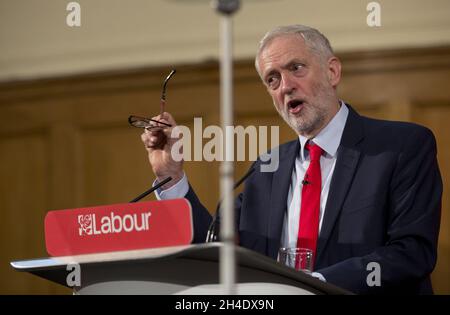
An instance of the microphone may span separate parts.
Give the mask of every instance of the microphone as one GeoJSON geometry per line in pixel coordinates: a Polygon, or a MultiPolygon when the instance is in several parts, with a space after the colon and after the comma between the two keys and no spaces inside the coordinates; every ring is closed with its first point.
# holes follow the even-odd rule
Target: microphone
{"type": "MultiPolygon", "coordinates": [[[[222,199],[218,204],[216,208],[216,211],[212,221],[208,229],[206,240],[206,243],[218,241],[219,232],[220,226],[220,222],[218,221],[220,206],[221,208],[222,199]]],[[[252,166],[242,178],[234,184],[233,189],[233,191],[243,183],[255,170],[254,163],[252,166]]]]}
{"type": "Polygon", "coordinates": [[[151,193],[159,188],[173,179],[170,176],[168,177],[153,187],[149,189],[132,200],[129,202],[132,203],[136,202],[140,200],[151,193]]]}
{"type": "Polygon", "coordinates": [[[302,185],[306,185],[310,184],[310,181],[307,180],[308,176],[308,173],[306,173],[303,180],[301,181],[302,185]]]}

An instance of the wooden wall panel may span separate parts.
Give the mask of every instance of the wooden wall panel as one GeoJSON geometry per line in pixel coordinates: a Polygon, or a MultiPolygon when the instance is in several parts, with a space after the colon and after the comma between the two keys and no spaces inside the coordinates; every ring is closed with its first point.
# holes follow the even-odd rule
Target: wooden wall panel
{"type": "MultiPolygon", "coordinates": [[[[140,136],[141,130],[128,126],[127,119],[130,114],[149,116],[158,114],[162,81],[170,70],[170,66],[110,73],[99,73],[24,82],[0,83],[0,116],[5,118],[0,126],[0,207],[3,217],[0,221],[1,239],[0,293],[67,293],[71,291],[32,276],[15,272],[7,265],[11,260],[46,256],[44,243],[43,218],[47,210],[126,202],[138,195],[150,186],[154,178],[140,136]],[[15,224],[19,219],[23,224],[15,224]]],[[[339,87],[339,95],[362,114],[377,118],[412,121],[426,125],[434,131],[438,140],[439,160],[445,185],[438,265],[433,275],[435,290],[439,293],[450,293],[449,202],[448,198],[450,169],[450,138],[445,125],[450,118],[450,47],[371,52],[348,52],[340,55],[344,70],[342,83],[339,87]]],[[[167,94],[167,110],[173,113],[178,123],[193,129],[194,117],[201,117],[204,125],[220,125],[218,65],[214,61],[202,64],[180,65],[176,75],[169,84],[167,94]]],[[[277,114],[253,67],[252,59],[235,62],[235,125],[250,126],[280,126],[280,144],[297,137],[277,114]]],[[[190,182],[207,208],[214,210],[219,198],[219,162],[185,162],[185,169],[190,182]]],[[[235,177],[242,177],[251,162],[236,162],[235,177]]]]}
{"type": "Polygon", "coordinates": [[[144,149],[139,139],[140,129],[131,128],[124,124],[124,126],[118,126],[94,128],[82,131],[82,156],[83,166],[82,171],[84,175],[83,182],[83,202],[87,205],[97,205],[109,203],[126,203],[150,187],[152,183],[152,175],[150,171],[144,149]]]}
{"type": "Polygon", "coordinates": [[[2,293],[21,294],[25,293],[52,292],[53,285],[46,281],[25,273],[13,273],[8,261],[46,256],[45,251],[45,242],[43,233],[44,217],[50,201],[50,184],[48,175],[50,171],[50,151],[48,145],[49,133],[42,130],[37,130],[32,133],[0,138],[0,207],[2,215],[0,233],[0,250],[2,257],[0,267],[1,289],[2,293]]]}

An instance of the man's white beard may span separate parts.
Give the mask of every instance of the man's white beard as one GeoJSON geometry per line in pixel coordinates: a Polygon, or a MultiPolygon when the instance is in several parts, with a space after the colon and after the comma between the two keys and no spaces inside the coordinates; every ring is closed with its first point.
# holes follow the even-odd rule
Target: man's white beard
{"type": "Polygon", "coordinates": [[[322,125],[325,120],[326,114],[323,108],[317,107],[313,109],[309,108],[302,108],[302,111],[312,110],[312,113],[301,113],[302,116],[297,117],[289,113],[287,109],[278,110],[279,114],[292,129],[297,133],[302,135],[306,135],[310,134],[322,126],[322,125]],[[309,114],[305,118],[304,114],[309,114]],[[307,117],[311,115],[313,117],[307,117]]]}

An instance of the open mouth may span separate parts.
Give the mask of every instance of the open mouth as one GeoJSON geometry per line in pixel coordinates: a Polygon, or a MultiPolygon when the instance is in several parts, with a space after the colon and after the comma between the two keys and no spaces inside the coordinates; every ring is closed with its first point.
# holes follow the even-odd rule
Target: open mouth
{"type": "Polygon", "coordinates": [[[298,113],[301,109],[304,102],[303,100],[292,100],[288,102],[287,105],[289,112],[294,114],[298,113]]]}

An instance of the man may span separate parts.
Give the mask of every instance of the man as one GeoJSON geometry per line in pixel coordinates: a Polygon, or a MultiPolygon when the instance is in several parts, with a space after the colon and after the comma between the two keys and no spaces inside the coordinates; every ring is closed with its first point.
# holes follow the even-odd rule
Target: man
{"type": "MultiPolygon", "coordinates": [[[[341,63],[334,55],[327,39],[315,29],[299,25],[275,28],[262,39],[255,61],[256,68],[273,101],[275,107],[281,116],[298,134],[299,139],[279,146],[279,169],[272,173],[258,172],[259,159],[255,164],[256,170],[247,180],[244,191],[235,201],[240,245],[276,259],[279,247],[307,247],[315,251],[314,270],[327,281],[356,293],[433,293],[429,276],[436,264],[442,189],[442,183],[437,163],[435,138],[429,129],[410,123],[382,121],[360,116],[347,104],[339,100],[336,90],[341,78],[341,63]],[[380,282],[375,284],[368,281],[369,272],[379,270],[380,282]]],[[[171,160],[170,149],[175,139],[170,139],[163,148],[154,148],[162,136],[170,136],[170,129],[165,134],[146,131],[141,137],[148,151],[150,163],[159,181],[170,175],[175,179],[164,186],[159,195],[162,199],[186,197],[193,206],[195,242],[203,242],[211,218],[188,183],[180,162],[171,160]]],[[[175,125],[173,118],[166,112],[163,117],[154,117],[175,125]]]]}

